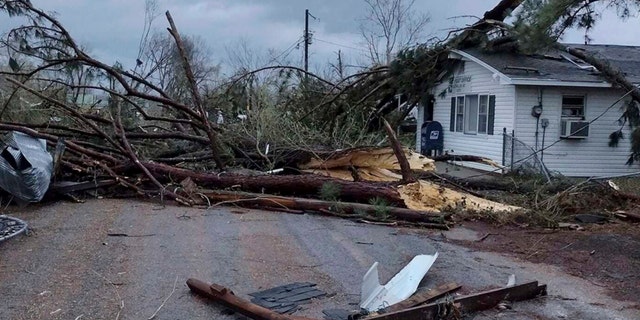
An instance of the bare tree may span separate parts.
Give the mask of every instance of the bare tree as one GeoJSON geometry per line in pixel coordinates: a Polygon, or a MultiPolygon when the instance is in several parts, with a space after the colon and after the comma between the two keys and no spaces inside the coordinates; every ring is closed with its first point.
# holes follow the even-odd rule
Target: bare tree
{"type": "Polygon", "coordinates": [[[396,52],[400,49],[414,44],[420,41],[424,38],[424,28],[430,20],[429,14],[415,12],[413,7],[416,0],[364,0],[367,7],[367,12],[360,26],[361,35],[367,47],[369,59],[375,64],[389,64],[393,59],[396,52]]]}
{"type": "MultiPolygon", "coordinates": [[[[159,32],[151,35],[145,47],[140,60],[147,66],[142,70],[145,70],[149,80],[156,84],[168,93],[171,97],[180,101],[184,101],[190,94],[186,82],[187,80],[183,70],[181,57],[175,43],[170,35],[164,32],[159,32]]],[[[194,79],[199,88],[207,87],[218,77],[219,65],[212,63],[212,54],[204,40],[202,38],[194,36],[183,36],[185,50],[193,71],[194,79]]]]}

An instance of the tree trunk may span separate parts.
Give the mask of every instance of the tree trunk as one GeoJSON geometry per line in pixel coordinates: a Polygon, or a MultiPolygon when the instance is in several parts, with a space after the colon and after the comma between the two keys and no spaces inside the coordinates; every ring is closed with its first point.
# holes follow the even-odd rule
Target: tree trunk
{"type": "Polygon", "coordinates": [[[402,182],[405,183],[415,182],[415,179],[413,177],[410,166],[404,151],[397,138],[393,129],[390,125],[388,121],[383,117],[382,118],[383,124],[389,140],[390,145],[392,148],[400,166],[401,170],[402,178],[402,182]]]}
{"type": "Polygon", "coordinates": [[[610,65],[606,60],[602,60],[582,50],[577,49],[560,45],[558,45],[560,49],[566,51],[572,55],[585,61],[595,67],[601,72],[603,77],[614,85],[617,85],[623,88],[623,90],[630,92],[633,100],[640,102],[640,90],[634,84],[627,80],[622,71],[610,65]]]}
{"type": "Polygon", "coordinates": [[[181,180],[188,177],[201,186],[219,189],[228,188],[235,188],[245,191],[274,194],[293,195],[312,195],[317,197],[323,185],[329,183],[340,187],[339,199],[344,201],[366,203],[375,198],[384,199],[390,206],[405,207],[404,202],[392,184],[385,183],[359,182],[353,182],[310,174],[306,175],[287,175],[277,176],[267,175],[251,176],[241,175],[200,173],[189,170],[151,162],[141,162],[159,180],[181,180]]]}
{"type": "Polygon", "coordinates": [[[361,212],[374,216],[378,214],[386,214],[395,219],[412,222],[441,223],[446,215],[440,213],[414,210],[387,206],[383,207],[367,204],[347,202],[337,202],[303,198],[283,197],[253,193],[226,191],[215,190],[202,192],[205,196],[214,202],[231,202],[237,205],[244,206],[249,205],[254,206],[256,205],[262,208],[283,208],[291,210],[298,210],[322,212],[328,210],[351,215],[357,214],[361,212]]]}

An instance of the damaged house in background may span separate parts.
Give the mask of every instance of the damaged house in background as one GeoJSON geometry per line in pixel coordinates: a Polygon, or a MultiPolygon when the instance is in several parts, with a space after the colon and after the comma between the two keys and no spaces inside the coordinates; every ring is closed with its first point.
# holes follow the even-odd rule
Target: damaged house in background
{"type": "MultiPolygon", "coordinates": [[[[573,177],[623,174],[635,172],[637,168],[626,165],[630,148],[630,130],[620,119],[620,109],[631,100],[631,96],[605,79],[598,69],[568,52],[552,49],[537,55],[470,48],[461,50],[453,49],[449,52],[450,67],[432,90],[432,102],[418,109],[418,125],[416,144],[425,154],[430,145],[427,125],[433,128],[432,120],[442,125],[443,153],[483,156],[501,164],[508,169],[516,170],[524,168],[554,172],[573,177]],[[623,138],[615,148],[609,145],[611,132],[622,132],[623,138]]],[[[637,84],[640,80],[640,47],[611,45],[581,45],[567,44],[566,46],[606,59],[613,67],[620,68],[632,83],[637,84]]],[[[493,171],[496,169],[479,163],[462,162],[466,166],[493,171]]]]}

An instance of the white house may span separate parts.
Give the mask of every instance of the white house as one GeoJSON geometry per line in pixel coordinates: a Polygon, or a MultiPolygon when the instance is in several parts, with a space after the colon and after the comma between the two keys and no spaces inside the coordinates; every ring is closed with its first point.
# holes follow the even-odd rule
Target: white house
{"type": "MultiPolygon", "coordinates": [[[[417,149],[421,147],[422,137],[420,128],[424,122],[437,121],[442,125],[445,153],[483,156],[509,167],[536,160],[533,154],[551,171],[568,176],[593,176],[623,174],[640,170],[638,165],[626,166],[630,152],[629,131],[628,127],[623,128],[624,137],[616,147],[609,147],[609,135],[620,128],[621,107],[631,99],[621,89],[615,88],[602,77],[595,68],[564,52],[554,51],[541,55],[526,55],[504,52],[487,52],[477,49],[451,50],[449,57],[452,63],[449,71],[432,90],[433,104],[418,109],[417,149]],[[512,133],[515,138],[514,142],[509,138],[512,133]]],[[[640,47],[604,45],[567,45],[594,53],[608,59],[612,65],[621,68],[632,82],[640,84],[640,47]]]]}

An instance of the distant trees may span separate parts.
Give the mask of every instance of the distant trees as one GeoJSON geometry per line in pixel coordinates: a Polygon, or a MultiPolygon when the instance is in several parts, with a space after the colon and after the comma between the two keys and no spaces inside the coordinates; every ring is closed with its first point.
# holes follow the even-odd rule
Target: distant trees
{"type": "Polygon", "coordinates": [[[429,15],[422,13],[417,13],[414,9],[415,0],[365,0],[367,11],[360,26],[360,33],[367,47],[368,53],[368,57],[373,64],[384,65],[388,65],[394,58],[396,53],[401,49],[415,44],[424,39],[424,30],[430,19],[429,15]]]}

